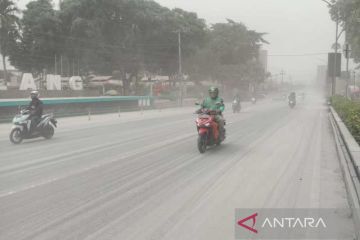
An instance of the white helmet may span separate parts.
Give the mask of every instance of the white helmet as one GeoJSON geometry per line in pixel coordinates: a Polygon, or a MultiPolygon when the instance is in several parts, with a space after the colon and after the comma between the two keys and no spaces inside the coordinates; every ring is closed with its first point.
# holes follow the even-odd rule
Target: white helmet
{"type": "Polygon", "coordinates": [[[31,91],[30,95],[31,99],[33,99],[38,98],[40,94],[39,93],[37,90],[33,90],[35,91],[31,91]]]}

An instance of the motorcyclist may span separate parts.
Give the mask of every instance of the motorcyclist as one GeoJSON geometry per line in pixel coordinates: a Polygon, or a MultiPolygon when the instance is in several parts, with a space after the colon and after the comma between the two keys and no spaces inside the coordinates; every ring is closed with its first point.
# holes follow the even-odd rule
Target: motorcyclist
{"type": "Polygon", "coordinates": [[[238,93],[236,93],[233,99],[233,101],[236,101],[239,105],[240,101],[240,94],[238,93]]]}
{"type": "Polygon", "coordinates": [[[291,92],[288,98],[289,102],[290,101],[296,102],[296,93],[295,92],[291,92]]]}
{"type": "Polygon", "coordinates": [[[234,113],[237,112],[239,112],[241,108],[240,96],[238,92],[234,95],[232,105],[232,108],[234,113]]]}
{"type": "Polygon", "coordinates": [[[43,112],[43,103],[39,98],[39,92],[37,91],[33,91],[30,93],[31,101],[26,109],[30,111],[29,119],[30,121],[30,132],[32,132],[35,128],[36,126],[39,122],[42,116],[43,112]]]}
{"type": "Polygon", "coordinates": [[[217,112],[217,114],[215,117],[215,121],[219,124],[220,136],[225,137],[225,133],[224,124],[225,122],[223,117],[222,114],[225,109],[225,107],[223,99],[219,97],[219,89],[216,87],[210,87],[209,90],[209,97],[205,98],[201,106],[203,109],[207,109],[212,110],[217,112]]]}
{"type": "Polygon", "coordinates": [[[255,92],[254,91],[251,95],[251,101],[254,105],[257,101],[255,92]]]}

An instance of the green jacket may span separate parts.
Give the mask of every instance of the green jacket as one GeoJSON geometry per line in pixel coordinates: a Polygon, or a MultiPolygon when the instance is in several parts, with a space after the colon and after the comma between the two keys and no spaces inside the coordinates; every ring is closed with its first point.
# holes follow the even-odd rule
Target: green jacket
{"type": "Polygon", "coordinates": [[[220,110],[222,113],[225,109],[225,106],[223,102],[224,102],[222,98],[218,97],[215,99],[213,99],[209,97],[206,97],[201,105],[202,108],[205,108],[211,110],[220,110]],[[216,104],[219,103],[221,104],[216,104]]]}

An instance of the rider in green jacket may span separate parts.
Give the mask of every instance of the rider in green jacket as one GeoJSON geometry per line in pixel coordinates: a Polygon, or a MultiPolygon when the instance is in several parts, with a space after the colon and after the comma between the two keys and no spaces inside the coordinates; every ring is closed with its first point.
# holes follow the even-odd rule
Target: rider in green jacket
{"type": "Polygon", "coordinates": [[[225,137],[224,120],[222,116],[222,113],[225,109],[225,107],[223,99],[219,97],[219,89],[216,87],[211,87],[209,90],[209,97],[205,98],[202,104],[201,103],[201,107],[207,109],[217,111],[218,113],[215,117],[216,122],[219,124],[220,134],[224,139],[225,137]]]}

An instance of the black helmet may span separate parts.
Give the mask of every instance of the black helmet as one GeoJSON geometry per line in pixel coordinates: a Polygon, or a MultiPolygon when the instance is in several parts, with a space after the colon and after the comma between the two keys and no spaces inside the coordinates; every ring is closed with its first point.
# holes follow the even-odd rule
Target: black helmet
{"type": "Polygon", "coordinates": [[[209,94],[212,99],[216,99],[218,97],[219,93],[219,89],[216,87],[210,87],[209,90],[209,94]]]}

